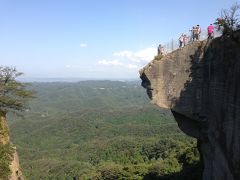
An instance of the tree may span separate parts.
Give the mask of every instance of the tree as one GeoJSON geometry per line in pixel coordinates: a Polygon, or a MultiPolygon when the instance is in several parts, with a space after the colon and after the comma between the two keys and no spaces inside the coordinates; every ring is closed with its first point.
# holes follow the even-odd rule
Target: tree
{"type": "Polygon", "coordinates": [[[30,99],[34,97],[34,91],[29,89],[26,83],[23,83],[17,80],[17,77],[21,76],[23,73],[17,71],[16,68],[0,66],[0,113],[3,115],[7,113],[8,112],[14,112],[23,111],[27,109],[28,108],[27,103],[30,99]]]}
{"type": "Polygon", "coordinates": [[[16,80],[17,77],[23,74],[23,73],[18,72],[15,68],[0,66],[0,173],[0,179],[8,179],[11,173],[11,171],[9,165],[10,165],[13,158],[14,149],[9,141],[9,137],[8,128],[6,120],[6,114],[9,112],[16,112],[25,110],[27,107],[27,102],[29,99],[34,97],[34,91],[31,90],[27,88],[27,84],[23,83],[20,82],[16,80]]]}
{"type": "Polygon", "coordinates": [[[228,35],[232,35],[234,31],[240,28],[240,22],[239,18],[240,14],[239,15],[240,7],[240,6],[237,2],[230,7],[230,9],[223,9],[221,12],[221,18],[217,18],[215,24],[218,25],[219,30],[222,29],[223,33],[224,34],[228,35]]]}

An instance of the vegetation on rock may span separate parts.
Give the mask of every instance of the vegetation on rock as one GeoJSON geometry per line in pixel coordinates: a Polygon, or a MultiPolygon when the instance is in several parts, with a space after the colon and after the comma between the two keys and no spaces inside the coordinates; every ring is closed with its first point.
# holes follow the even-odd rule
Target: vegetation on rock
{"type": "Polygon", "coordinates": [[[14,151],[12,147],[9,143],[5,144],[0,144],[0,179],[8,179],[8,178],[11,173],[10,169],[9,168],[11,162],[13,158],[13,153],[14,151]]]}
{"type": "Polygon", "coordinates": [[[239,18],[240,14],[240,4],[236,3],[235,3],[228,9],[223,9],[221,12],[221,18],[217,18],[215,25],[216,25],[218,26],[218,30],[221,30],[223,33],[223,35],[228,35],[232,36],[234,31],[235,31],[240,28],[240,22],[239,18]]]}

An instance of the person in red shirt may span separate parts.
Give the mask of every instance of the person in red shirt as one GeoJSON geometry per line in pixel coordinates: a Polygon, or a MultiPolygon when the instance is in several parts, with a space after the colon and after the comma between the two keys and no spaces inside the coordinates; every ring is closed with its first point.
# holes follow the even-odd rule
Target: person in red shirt
{"type": "Polygon", "coordinates": [[[207,29],[208,33],[208,39],[213,39],[214,35],[214,26],[211,24],[210,24],[207,29]]]}

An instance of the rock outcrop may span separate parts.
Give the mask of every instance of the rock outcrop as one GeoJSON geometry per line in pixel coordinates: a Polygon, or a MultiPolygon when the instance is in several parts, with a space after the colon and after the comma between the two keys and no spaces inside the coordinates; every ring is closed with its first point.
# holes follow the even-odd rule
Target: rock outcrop
{"type": "MultiPolygon", "coordinates": [[[[11,171],[11,174],[9,178],[7,179],[12,180],[22,180],[24,179],[21,170],[19,163],[18,155],[16,149],[17,148],[13,148],[13,155],[12,160],[9,167],[11,171]]],[[[0,143],[1,145],[5,145],[10,143],[9,132],[9,131],[6,119],[6,113],[4,113],[0,112],[0,143]]],[[[13,146],[12,144],[11,146],[13,146]]]]}
{"type": "Polygon", "coordinates": [[[140,71],[140,76],[142,80],[142,86],[147,89],[147,92],[152,102],[163,108],[170,108],[181,130],[187,134],[198,139],[198,146],[201,156],[201,160],[204,166],[202,178],[205,180],[236,180],[240,179],[240,79],[240,30],[231,37],[220,37],[210,41],[194,42],[182,48],[176,50],[166,55],[159,60],[155,59],[140,71]]]}
{"type": "Polygon", "coordinates": [[[10,166],[10,169],[12,173],[9,179],[10,180],[24,180],[23,176],[19,163],[19,159],[16,149],[13,156],[13,159],[10,166]]]}

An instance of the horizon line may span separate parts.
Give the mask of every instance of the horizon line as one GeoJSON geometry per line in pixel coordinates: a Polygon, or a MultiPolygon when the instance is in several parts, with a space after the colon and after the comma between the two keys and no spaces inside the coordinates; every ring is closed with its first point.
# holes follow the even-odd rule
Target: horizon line
{"type": "Polygon", "coordinates": [[[24,82],[72,82],[89,81],[140,81],[140,79],[136,78],[86,78],[70,77],[65,78],[61,77],[31,77],[27,78],[23,77],[19,77],[18,80],[24,82]]]}

